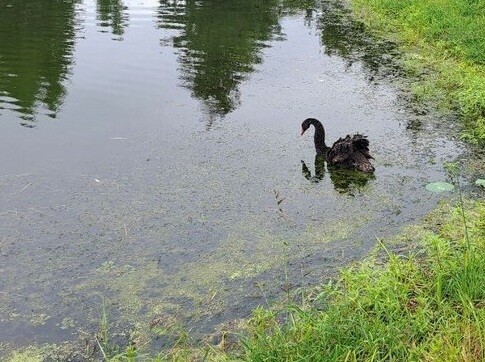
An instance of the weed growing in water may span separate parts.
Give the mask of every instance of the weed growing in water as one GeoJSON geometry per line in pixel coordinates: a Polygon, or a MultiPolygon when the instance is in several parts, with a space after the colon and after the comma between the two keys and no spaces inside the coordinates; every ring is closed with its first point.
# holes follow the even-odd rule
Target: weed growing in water
{"type": "Polygon", "coordinates": [[[109,330],[109,321],[108,316],[107,305],[106,300],[103,300],[102,306],[101,319],[100,324],[99,331],[95,338],[99,349],[104,361],[134,361],[141,356],[133,345],[130,345],[123,349],[121,349],[117,346],[111,341],[111,336],[109,330]]]}

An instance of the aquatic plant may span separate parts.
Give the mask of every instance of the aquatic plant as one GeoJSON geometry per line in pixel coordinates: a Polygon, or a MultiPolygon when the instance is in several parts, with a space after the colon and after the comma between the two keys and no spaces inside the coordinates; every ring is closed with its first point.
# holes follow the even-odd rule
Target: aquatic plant
{"type": "Polygon", "coordinates": [[[447,191],[451,191],[454,189],[454,185],[446,182],[434,182],[426,185],[426,188],[428,191],[437,192],[437,193],[447,191]]]}

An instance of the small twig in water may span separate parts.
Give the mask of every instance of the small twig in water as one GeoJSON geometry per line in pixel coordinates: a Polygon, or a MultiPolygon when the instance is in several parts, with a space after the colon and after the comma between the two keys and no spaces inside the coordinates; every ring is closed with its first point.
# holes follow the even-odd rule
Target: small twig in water
{"type": "Polygon", "coordinates": [[[19,193],[21,193],[30,186],[31,186],[31,183],[30,182],[20,190],[19,193]]]}

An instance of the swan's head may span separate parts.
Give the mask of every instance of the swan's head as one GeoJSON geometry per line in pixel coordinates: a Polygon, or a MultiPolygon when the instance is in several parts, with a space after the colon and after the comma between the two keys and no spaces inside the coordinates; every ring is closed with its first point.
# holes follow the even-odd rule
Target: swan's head
{"type": "Polygon", "coordinates": [[[301,125],[301,135],[303,135],[308,128],[309,128],[311,124],[311,120],[313,119],[309,118],[305,120],[304,120],[301,125]]]}
{"type": "Polygon", "coordinates": [[[311,126],[309,125],[314,125],[317,130],[323,129],[321,122],[314,118],[308,118],[304,120],[301,125],[301,135],[303,135],[306,130],[311,126]]]}

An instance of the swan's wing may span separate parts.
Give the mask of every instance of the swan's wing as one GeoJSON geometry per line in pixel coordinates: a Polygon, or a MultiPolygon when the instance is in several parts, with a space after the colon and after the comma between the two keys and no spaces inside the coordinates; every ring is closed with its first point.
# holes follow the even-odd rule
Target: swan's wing
{"type": "Polygon", "coordinates": [[[352,142],[355,147],[355,149],[362,153],[367,159],[373,159],[369,152],[369,142],[366,136],[359,134],[357,134],[352,137],[352,142]]]}
{"type": "Polygon", "coordinates": [[[355,152],[352,156],[348,161],[350,165],[354,168],[361,171],[366,172],[373,172],[374,168],[370,162],[368,157],[362,152],[355,152]]]}
{"type": "Polygon", "coordinates": [[[345,140],[341,138],[335,142],[329,150],[327,154],[327,161],[331,164],[337,164],[345,162],[355,151],[355,147],[350,140],[350,136],[346,136],[345,140]]]}
{"type": "Polygon", "coordinates": [[[348,135],[343,139],[341,138],[334,143],[327,153],[327,162],[330,164],[339,165],[345,165],[349,167],[358,169],[365,172],[371,172],[375,169],[368,160],[372,158],[369,153],[369,147],[368,149],[369,142],[365,136],[359,134],[352,136],[348,135]]]}

